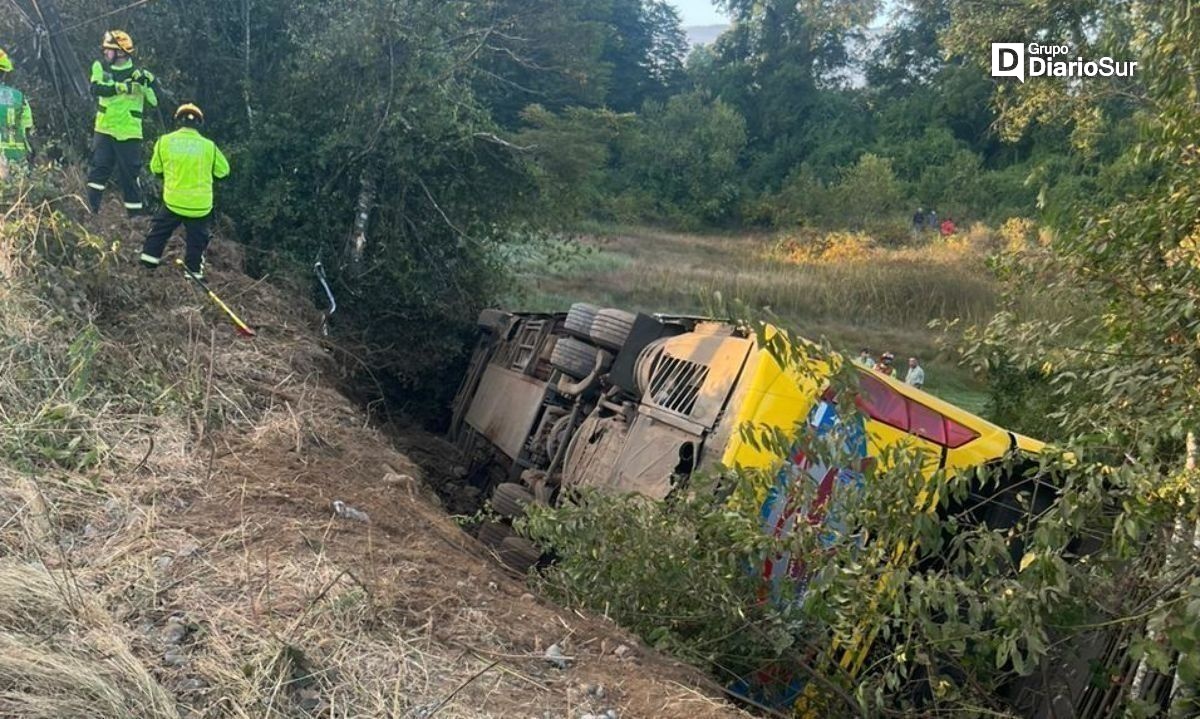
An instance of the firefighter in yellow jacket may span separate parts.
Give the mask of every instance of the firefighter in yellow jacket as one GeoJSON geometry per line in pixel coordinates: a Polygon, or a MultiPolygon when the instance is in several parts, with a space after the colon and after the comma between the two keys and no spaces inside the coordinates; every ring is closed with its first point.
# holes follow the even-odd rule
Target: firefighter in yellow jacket
{"type": "Polygon", "coordinates": [[[129,35],[119,30],[106,32],[102,44],[104,61],[95,61],[91,71],[91,90],[98,103],[90,165],[87,180],[89,207],[93,213],[98,212],[109,181],[114,175],[122,190],[125,208],[130,215],[139,214],[144,208],[142,192],[138,178],[141,161],[141,144],[143,137],[143,115],[146,105],[157,108],[158,100],[154,87],[156,80],[153,74],[136,66],[133,61],[134,45],[129,35]]]}
{"type": "Polygon", "coordinates": [[[33,131],[33,115],[25,95],[17,89],[6,84],[5,75],[12,72],[15,67],[4,50],[0,48],[0,164],[22,164],[26,162],[31,150],[29,138],[33,131]]]}
{"type": "Polygon", "coordinates": [[[150,230],[145,240],[140,260],[147,268],[159,267],[166,244],[177,227],[182,223],[186,231],[185,266],[196,278],[203,278],[204,268],[203,256],[209,242],[209,228],[213,207],[213,180],[228,177],[230,170],[229,163],[218,147],[198,132],[204,121],[203,112],[196,105],[188,103],[180,106],[174,115],[180,129],[160,138],[155,145],[150,166],[152,172],[163,177],[163,208],[154,216],[150,230]]]}

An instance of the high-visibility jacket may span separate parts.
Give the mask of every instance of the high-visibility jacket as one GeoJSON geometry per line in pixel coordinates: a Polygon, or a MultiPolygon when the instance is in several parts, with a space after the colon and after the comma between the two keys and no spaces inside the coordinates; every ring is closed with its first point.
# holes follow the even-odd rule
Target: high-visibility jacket
{"type": "Polygon", "coordinates": [[[100,61],[94,62],[91,73],[91,88],[98,101],[98,109],[95,122],[95,131],[120,141],[143,138],[142,118],[145,106],[158,107],[158,98],[153,88],[154,76],[146,71],[137,68],[127,59],[106,69],[100,61]]]}
{"type": "Polygon", "coordinates": [[[204,217],[213,210],[213,181],[229,175],[230,167],[226,158],[215,144],[193,128],[183,128],[159,138],[155,145],[150,168],[154,174],[163,176],[163,198],[167,208],[179,216],[195,218],[204,217]]]}
{"type": "Polygon", "coordinates": [[[0,83],[0,152],[6,159],[19,161],[24,159],[28,150],[27,136],[33,127],[33,113],[23,93],[13,87],[0,83]]]}

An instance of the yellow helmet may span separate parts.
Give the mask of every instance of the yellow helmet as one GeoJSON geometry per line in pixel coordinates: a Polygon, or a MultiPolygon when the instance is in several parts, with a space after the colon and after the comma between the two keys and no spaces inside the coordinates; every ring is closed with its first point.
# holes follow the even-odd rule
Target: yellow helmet
{"type": "Polygon", "coordinates": [[[13,64],[11,60],[3,49],[0,49],[0,72],[11,72],[14,68],[13,64]]]}
{"type": "Polygon", "coordinates": [[[126,32],[119,30],[112,30],[105,33],[102,43],[102,49],[109,49],[123,52],[130,55],[134,54],[134,45],[132,39],[126,32]]]}
{"type": "Polygon", "coordinates": [[[174,115],[176,121],[186,119],[193,122],[198,122],[202,123],[204,120],[204,115],[201,109],[196,105],[192,103],[186,103],[178,107],[174,115]]]}

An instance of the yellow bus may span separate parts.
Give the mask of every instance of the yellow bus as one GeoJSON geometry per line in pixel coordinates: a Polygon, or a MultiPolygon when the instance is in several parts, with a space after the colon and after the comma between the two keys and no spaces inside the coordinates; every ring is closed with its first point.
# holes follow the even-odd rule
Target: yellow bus
{"type": "MultiPolygon", "coordinates": [[[[752,440],[747,428],[774,428],[788,435],[806,424],[819,431],[837,419],[828,358],[805,360],[807,340],[793,339],[769,327],[766,331],[706,318],[640,314],[576,303],[567,313],[514,313],[488,309],[479,318],[481,334],[454,403],[450,436],[473,459],[468,477],[501,517],[517,518],[530,503],[553,504],[564,491],[586,488],[662,499],[685,485],[691,475],[733,468],[756,470],[739,474],[763,478],[761,487],[745,488],[758,504],[765,531],[783,533],[794,519],[786,514],[786,482],[806,475],[817,489],[817,502],[823,503],[850,468],[824,467],[801,456],[782,456],[752,440]],[[798,355],[799,361],[779,362],[780,355],[798,355]]],[[[1025,470],[1046,445],[1012,432],[914,387],[855,364],[857,376],[855,396],[862,424],[852,451],[865,463],[896,454],[885,449],[903,446],[923,457],[922,474],[973,475],[976,468],[994,463],[1017,468],[986,498],[971,492],[972,518],[993,528],[1013,527],[1030,509],[1010,500],[1031,481],[1025,470]]],[[[522,571],[540,560],[542,551],[502,522],[482,525],[478,537],[510,565],[522,571]]],[[[835,652],[844,669],[856,673],[874,640],[874,629],[865,626],[859,638],[835,652]]],[[[763,568],[767,579],[779,581],[793,572],[786,557],[763,568]]],[[[1044,491],[1033,511],[1048,505],[1052,491],[1044,491]]],[[[937,497],[928,497],[928,511],[936,511],[937,497]]]]}

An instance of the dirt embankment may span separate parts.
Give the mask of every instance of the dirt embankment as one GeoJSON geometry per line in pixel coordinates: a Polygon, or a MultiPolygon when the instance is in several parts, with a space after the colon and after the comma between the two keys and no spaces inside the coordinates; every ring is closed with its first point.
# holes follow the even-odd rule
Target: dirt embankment
{"type": "MultiPolygon", "coordinates": [[[[136,268],[137,234],[124,220],[108,219],[92,226],[99,236],[127,243],[111,259],[103,288],[87,288],[85,305],[64,313],[20,294],[17,283],[5,290],[4,335],[68,356],[76,329],[90,325],[97,331],[92,387],[130,382],[127,395],[87,393],[71,400],[88,441],[101,443],[103,460],[71,466],[39,460],[25,467],[0,462],[0,628],[0,647],[24,647],[22,656],[0,648],[0,716],[287,717],[736,717],[698,673],[658,656],[603,619],[549,605],[497,564],[443,512],[424,478],[458,462],[450,447],[417,433],[407,438],[433,466],[419,467],[337,390],[338,371],[314,330],[320,321],[303,296],[242,275],[239,248],[218,240],[210,252],[211,285],[260,332],[257,340],[243,342],[182,278],[166,267],[152,275],[136,268]],[[366,513],[369,522],[335,516],[335,500],[366,513]],[[63,337],[39,334],[39,312],[63,337]],[[553,644],[565,659],[546,659],[553,644]]],[[[0,371],[22,369],[12,352],[0,358],[0,371]]],[[[9,408],[5,421],[24,421],[9,408]]]]}

